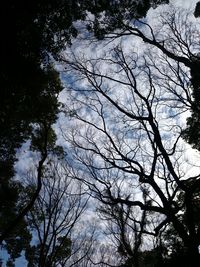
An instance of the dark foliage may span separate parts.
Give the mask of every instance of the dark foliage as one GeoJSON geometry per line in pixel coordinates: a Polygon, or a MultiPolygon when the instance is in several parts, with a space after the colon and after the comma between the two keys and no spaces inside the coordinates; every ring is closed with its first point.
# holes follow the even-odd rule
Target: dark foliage
{"type": "Polygon", "coordinates": [[[76,35],[76,31],[72,24],[75,19],[82,18],[78,6],[78,1],[68,1],[64,0],[56,1],[47,0],[43,1],[38,0],[30,2],[22,0],[18,1],[13,0],[9,1],[4,1],[4,5],[1,9],[1,34],[2,38],[1,45],[1,68],[0,114],[0,168],[6,165],[3,173],[8,177],[14,176],[11,167],[15,159],[15,149],[19,147],[24,140],[29,137],[31,130],[30,123],[39,121],[44,114],[51,114],[55,112],[44,92],[47,89],[51,99],[54,103],[54,107],[57,105],[55,96],[62,88],[57,88],[55,93],[55,85],[52,89],[52,83],[57,83],[59,78],[55,71],[44,67],[48,65],[50,53],[55,57],[58,53],[71,38],[76,35]],[[48,89],[46,88],[48,82],[48,89]],[[43,110],[41,115],[41,108],[43,110]],[[51,80],[47,80],[51,77],[51,80]]]}
{"type": "MultiPolygon", "coordinates": [[[[26,224],[22,217],[24,216],[19,216],[20,220],[19,225],[11,232],[6,233],[5,229],[11,224],[24,208],[19,203],[23,187],[20,183],[13,180],[14,172],[14,164],[16,160],[16,151],[25,140],[34,136],[39,140],[40,133],[32,134],[36,125],[45,125],[49,128],[55,121],[59,106],[57,97],[62,88],[58,74],[54,69],[48,57],[51,55],[55,57],[66,42],[70,42],[70,38],[75,35],[72,25],[74,18],[71,10],[75,8],[73,4],[68,1],[36,1],[29,2],[22,0],[18,1],[12,0],[10,1],[4,1],[1,8],[1,70],[0,75],[1,79],[0,102],[0,216],[1,234],[6,235],[6,246],[15,247],[11,245],[17,237],[23,238],[25,232],[27,234],[26,224]],[[66,8],[66,2],[70,7],[66,8]]],[[[41,145],[36,149],[43,153],[41,145]]]]}
{"type": "Polygon", "coordinates": [[[200,16],[200,2],[197,2],[194,13],[194,15],[196,18],[200,16]]]}
{"type": "MultiPolygon", "coordinates": [[[[1,13],[1,70],[0,74],[1,80],[0,103],[0,213],[0,220],[1,232],[13,218],[17,216],[21,208],[19,204],[19,197],[23,189],[21,184],[12,180],[14,174],[14,170],[13,166],[16,160],[16,151],[26,139],[34,137],[33,132],[34,124],[51,126],[55,121],[59,108],[57,97],[62,88],[60,82],[58,73],[54,70],[51,64],[51,58],[57,59],[60,51],[66,44],[70,44],[72,39],[77,36],[77,30],[73,25],[73,21],[85,18],[86,10],[90,11],[98,18],[101,12],[105,11],[107,20],[110,22],[110,30],[121,26],[119,18],[123,18],[121,14],[128,14],[128,18],[142,17],[146,15],[147,10],[152,6],[169,1],[145,1],[137,3],[137,1],[118,1],[120,2],[102,0],[96,1],[61,0],[57,1],[53,0],[36,1],[14,0],[10,0],[2,2],[1,13]],[[128,13],[124,12],[128,9],[128,13]]],[[[19,227],[5,240],[9,252],[9,246],[16,249],[16,253],[20,254],[23,247],[20,247],[20,240],[30,240],[30,233],[28,232],[26,222],[22,219],[19,227]],[[16,244],[16,238],[20,236],[20,238],[16,244]]],[[[43,145],[34,142],[40,140],[40,134],[43,132],[38,131],[36,140],[33,138],[33,145],[43,154],[43,145]]],[[[101,33],[94,23],[93,28],[97,37],[101,38],[101,33]]]]}
{"type": "Polygon", "coordinates": [[[88,10],[95,15],[95,20],[93,24],[88,25],[88,29],[93,32],[98,39],[103,39],[106,33],[112,33],[116,29],[123,29],[124,26],[122,21],[127,20],[138,19],[146,16],[147,12],[151,6],[154,8],[161,4],[169,3],[169,0],[149,0],[141,1],[133,0],[119,1],[97,0],[95,5],[90,5],[88,10]],[[104,11],[102,19],[101,15],[101,11],[104,11]]]}
{"type": "Polygon", "coordinates": [[[200,67],[200,60],[199,56],[196,56],[196,57],[192,59],[191,70],[191,84],[193,88],[193,101],[191,109],[191,116],[188,118],[187,123],[187,127],[183,133],[183,135],[187,142],[192,145],[194,149],[200,150],[200,123],[199,125],[200,117],[200,109],[199,105],[200,99],[200,75],[199,71],[200,67]]]}

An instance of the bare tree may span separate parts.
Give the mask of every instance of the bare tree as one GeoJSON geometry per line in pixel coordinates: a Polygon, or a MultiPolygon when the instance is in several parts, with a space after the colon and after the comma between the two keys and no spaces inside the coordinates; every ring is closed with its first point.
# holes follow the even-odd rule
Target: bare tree
{"type": "MultiPolygon", "coordinates": [[[[85,231],[89,231],[83,227],[78,236],[75,229],[79,224],[87,205],[89,197],[85,195],[81,184],[69,177],[67,171],[57,159],[49,156],[47,164],[43,172],[42,188],[38,198],[36,199],[35,203],[28,216],[29,223],[33,233],[33,245],[26,251],[26,257],[30,266],[70,266],[74,266],[77,262],[81,262],[87,255],[91,247],[86,245],[86,240],[85,231]]],[[[94,230],[90,235],[91,245],[94,234],[94,230]]]]}
{"type": "Polygon", "coordinates": [[[187,261],[191,258],[199,259],[198,247],[200,243],[200,227],[195,221],[195,212],[192,202],[199,190],[200,179],[198,174],[189,173],[190,166],[184,159],[185,155],[184,144],[181,137],[184,126],[181,115],[193,105],[193,101],[190,84],[191,80],[189,70],[193,72],[195,49],[193,49],[192,30],[186,32],[184,37],[177,27],[177,20],[166,20],[170,30],[168,34],[173,36],[169,39],[160,39],[155,35],[152,27],[144,22],[140,22],[149,29],[150,36],[144,34],[140,28],[128,24],[123,32],[113,33],[113,46],[100,54],[93,55],[88,58],[80,54],[73,54],[71,60],[62,58],[72,82],[68,86],[72,104],[65,109],[66,114],[75,120],[74,127],[70,133],[65,133],[65,139],[72,144],[74,157],[82,167],[75,175],[78,179],[82,180],[87,184],[95,198],[99,199],[102,203],[110,206],[125,205],[132,208],[139,208],[142,213],[146,213],[147,218],[153,213],[156,218],[155,223],[151,224],[155,229],[143,229],[157,236],[166,225],[172,224],[178,235],[182,240],[186,249],[187,261]],[[138,38],[152,46],[151,53],[146,49],[142,55],[133,51],[126,51],[126,47],[121,39],[116,46],[116,37],[126,37],[130,38],[138,38]],[[149,189],[144,202],[141,197],[142,193],[140,189],[145,186],[149,189]],[[184,213],[186,220],[182,219],[179,213],[184,213]],[[182,193],[182,200],[178,200],[182,193]]]}
{"type": "MultiPolygon", "coordinates": [[[[99,210],[101,219],[105,220],[107,227],[106,235],[110,236],[112,244],[114,244],[117,251],[121,257],[122,261],[121,265],[126,266],[134,267],[143,266],[142,263],[145,259],[145,253],[143,252],[146,248],[144,246],[143,241],[145,240],[145,236],[149,235],[155,237],[155,234],[151,231],[149,226],[152,222],[150,216],[146,217],[146,209],[141,212],[135,207],[128,206],[122,203],[117,203],[119,204],[113,205],[105,204],[100,206],[99,210]]],[[[145,188],[141,188],[143,195],[143,200],[146,204],[146,198],[148,194],[148,190],[145,188]]],[[[150,244],[149,243],[149,250],[156,249],[153,247],[150,248],[150,244]]],[[[154,264],[156,264],[155,259],[154,260],[154,264]]],[[[157,254],[157,260],[159,258],[157,254]]]]}

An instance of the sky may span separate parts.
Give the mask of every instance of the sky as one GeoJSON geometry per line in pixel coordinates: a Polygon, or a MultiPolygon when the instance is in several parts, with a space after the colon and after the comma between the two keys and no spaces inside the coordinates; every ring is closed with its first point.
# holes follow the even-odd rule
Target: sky
{"type": "MultiPolygon", "coordinates": [[[[109,54],[112,53],[114,42],[116,46],[118,44],[122,45],[125,52],[131,54],[133,46],[138,55],[143,55],[146,49],[146,45],[143,44],[139,38],[126,37],[121,40],[118,39],[112,42],[107,42],[103,41],[98,43],[90,43],[90,41],[84,41],[80,42],[80,40],[75,41],[72,47],[73,53],[78,57],[83,57],[86,59],[94,59],[103,56],[107,53],[109,59],[109,54]]],[[[159,34],[162,36],[163,32],[159,31],[158,16],[159,13],[163,14],[169,10],[171,10],[175,7],[188,10],[194,10],[195,5],[197,1],[177,1],[173,0],[175,1],[171,1],[171,5],[163,5],[159,6],[156,10],[152,9],[148,12],[147,16],[147,20],[152,27],[157,29],[159,34]]],[[[61,115],[58,125],[67,130],[72,121],[65,121],[68,120],[61,115]]],[[[107,64],[103,61],[101,61],[100,67],[105,74],[112,70],[113,66],[107,64]]],[[[189,146],[186,154],[188,158],[192,159],[193,162],[195,162],[199,155],[195,151],[191,153],[189,146]]],[[[64,84],[66,79],[66,87],[70,86],[69,85],[69,81],[73,80],[73,75],[71,75],[64,73],[63,76],[64,84]]],[[[86,80],[78,80],[78,84],[75,86],[88,87],[86,80]]],[[[67,95],[64,90],[61,94],[60,99],[67,103],[67,95]]],[[[186,113],[179,118],[179,122],[181,120],[183,125],[185,124],[188,113],[186,113]]],[[[193,11],[191,14],[190,20],[196,24],[197,24],[197,20],[193,18],[193,11]]],[[[70,51],[66,51],[66,57],[70,59],[70,51]]],[[[86,117],[93,116],[91,112],[87,114],[83,113],[86,117]]],[[[165,112],[160,111],[161,116],[166,116],[165,112]]],[[[58,143],[63,144],[62,136],[58,143]]],[[[125,95],[122,96],[122,94],[120,91],[120,98],[125,97],[125,95]]],[[[94,117],[91,117],[91,120],[94,120],[94,117]]],[[[113,71],[111,75],[115,75],[113,71]]],[[[109,86],[111,83],[109,80],[109,86]]],[[[166,34],[166,31],[163,33],[166,34]]],[[[56,130],[59,132],[59,129],[56,130]]],[[[169,112],[173,112],[172,110],[169,112]]]]}
{"type": "MultiPolygon", "coordinates": [[[[88,45],[88,42],[84,42],[80,43],[80,41],[75,41],[72,47],[73,52],[80,55],[80,51],[84,51],[84,56],[91,57],[98,56],[111,48],[112,48],[113,44],[107,44],[105,47],[105,41],[94,45],[88,45]]],[[[22,149],[18,151],[18,156],[20,160],[16,163],[16,169],[18,173],[18,177],[20,177],[28,170],[31,165],[34,165],[35,160],[38,159],[38,154],[29,151],[29,143],[27,143],[22,146],[22,149]]],[[[64,141],[60,134],[60,130],[59,127],[63,127],[67,132],[69,127],[73,123],[67,119],[61,114],[57,123],[55,126],[55,129],[59,135],[58,138],[58,144],[63,144],[64,141]]],[[[181,8],[189,9],[194,10],[195,5],[199,1],[195,0],[171,0],[170,3],[174,6],[181,8]]],[[[169,8],[168,4],[164,6],[163,5],[158,7],[156,11],[152,9],[148,11],[147,17],[147,21],[153,25],[157,25],[157,19],[156,12],[163,12],[169,8]]],[[[137,52],[142,54],[141,50],[141,45],[139,40],[135,41],[136,40],[129,40],[128,38],[123,41],[123,46],[126,51],[131,51],[133,43],[137,48],[137,52]]],[[[199,159],[199,154],[196,152],[191,152],[189,145],[186,153],[184,158],[189,159],[194,163],[199,159]]],[[[68,102],[68,97],[63,90],[59,98],[64,102],[68,102]]],[[[16,264],[16,267],[26,266],[24,259],[19,259],[16,264]]],[[[103,65],[105,73],[109,70],[109,65],[103,65]]],[[[87,85],[84,80],[82,87],[87,85]]],[[[65,75],[62,75],[63,79],[67,79],[65,75]]],[[[191,175],[191,168],[189,168],[188,171],[191,175]]],[[[125,97],[125,95],[121,95],[120,97],[125,97]]],[[[196,173],[196,169],[192,172],[196,173]]],[[[90,214],[91,210],[87,213],[90,214]]],[[[144,45],[142,49],[145,49],[144,45]]],[[[87,118],[90,118],[89,114],[87,118]]],[[[66,52],[69,53],[69,51],[66,52]]]]}

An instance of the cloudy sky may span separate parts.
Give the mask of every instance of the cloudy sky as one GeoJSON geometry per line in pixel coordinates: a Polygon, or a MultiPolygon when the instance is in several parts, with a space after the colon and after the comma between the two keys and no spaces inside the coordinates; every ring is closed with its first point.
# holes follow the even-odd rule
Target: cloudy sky
{"type": "MultiPolygon", "coordinates": [[[[105,53],[108,53],[114,44],[110,43],[101,42],[94,44],[89,44],[88,40],[80,42],[81,41],[76,39],[71,49],[77,55],[82,56],[84,53],[84,57],[88,58],[92,58],[97,57],[105,53]]],[[[18,172],[18,177],[20,177],[27,172],[29,168],[34,165],[35,160],[37,160],[39,155],[29,151],[29,143],[22,145],[22,149],[18,151],[18,156],[19,160],[16,165],[16,169],[18,172]]],[[[115,40],[116,44],[123,43],[123,48],[128,54],[132,49],[133,44],[137,53],[142,54],[145,49],[144,45],[141,46],[141,42],[138,38],[134,39],[132,37],[121,40],[123,41],[115,40]]],[[[67,132],[71,124],[73,125],[72,121],[65,118],[65,117],[62,113],[59,117],[58,123],[55,126],[56,131],[58,134],[58,143],[63,145],[67,145],[62,137],[60,130],[62,126],[62,130],[67,132]]],[[[161,14],[172,8],[168,5],[163,6],[163,5],[154,10],[152,9],[148,12],[146,20],[154,27],[156,25],[157,27],[158,18],[157,14],[161,14]]],[[[193,11],[195,6],[198,1],[196,0],[171,0],[170,2],[173,7],[182,8],[193,11]]],[[[196,152],[191,153],[189,146],[185,155],[185,158],[189,158],[192,159],[193,164],[199,156],[196,152]]],[[[64,103],[69,102],[68,96],[64,90],[60,96],[60,100],[64,103]]],[[[69,85],[68,80],[70,76],[63,73],[60,75],[63,79],[65,86],[68,87],[69,85]]],[[[16,266],[20,267],[22,266],[26,266],[24,261],[21,258],[16,266]]],[[[105,64],[100,66],[103,67],[103,71],[107,72],[110,71],[109,66],[105,64]]],[[[81,87],[88,86],[87,82],[85,80],[81,81],[81,87]]],[[[66,52],[68,56],[70,52],[68,49],[66,52]]],[[[90,115],[84,114],[90,119],[91,119],[90,115]]],[[[191,21],[195,19],[191,16],[191,21]]],[[[190,169],[185,171],[191,171],[191,167],[190,169]]],[[[195,173],[196,169],[192,172],[195,173]]],[[[123,94],[121,97],[125,97],[123,94]]],[[[89,210],[88,214],[91,212],[89,210]]],[[[95,119],[95,117],[92,118],[95,119]]]]}

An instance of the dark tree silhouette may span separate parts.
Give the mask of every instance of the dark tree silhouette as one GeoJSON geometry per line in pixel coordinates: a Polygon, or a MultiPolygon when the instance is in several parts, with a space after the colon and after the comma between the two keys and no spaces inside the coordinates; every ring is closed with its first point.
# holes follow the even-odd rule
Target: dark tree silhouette
{"type": "MultiPolygon", "coordinates": [[[[85,211],[89,197],[82,192],[81,184],[76,182],[68,176],[67,170],[61,165],[55,157],[50,157],[48,160],[48,164],[45,168],[44,175],[42,182],[43,185],[39,195],[33,207],[27,215],[29,224],[33,232],[35,245],[29,246],[26,251],[26,258],[30,266],[38,266],[42,267],[47,266],[72,266],[76,263],[72,259],[79,250],[84,250],[84,229],[82,229],[82,237],[80,237],[80,241],[82,247],[76,247],[73,243],[73,236],[76,231],[76,226],[79,222],[85,211]]],[[[80,254],[76,261],[79,262],[84,259],[84,255],[80,253],[80,254]]],[[[30,181],[29,190],[34,192],[34,183],[32,186],[30,181]]],[[[36,180],[32,177],[32,183],[36,180]]],[[[89,248],[88,250],[85,256],[89,253],[89,248]]]]}
{"type": "Polygon", "coordinates": [[[184,127],[181,123],[180,114],[192,109],[196,104],[195,92],[198,88],[193,79],[197,79],[196,63],[197,57],[195,53],[198,48],[196,39],[199,35],[198,29],[187,20],[189,14],[173,11],[171,13],[163,14],[161,18],[162,31],[156,33],[150,25],[143,21],[123,22],[123,29],[108,34],[105,38],[105,43],[115,41],[115,45],[101,54],[91,56],[72,54],[71,59],[63,58],[63,62],[71,81],[69,88],[71,95],[71,102],[75,106],[66,107],[66,114],[75,119],[77,123],[70,133],[66,133],[66,138],[72,145],[74,149],[74,159],[83,164],[88,177],[79,177],[89,186],[95,197],[107,205],[116,205],[123,204],[129,207],[137,207],[149,217],[153,212],[157,219],[152,231],[156,237],[166,226],[171,225],[183,243],[185,256],[185,266],[190,266],[190,259],[194,258],[194,265],[199,259],[199,223],[195,220],[196,208],[194,202],[199,191],[200,180],[198,174],[189,174],[184,171],[187,165],[182,158],[185,152],[181,146],[184,127]],[[147,45],[142,55],[133,50],[126,52],[121,37],[125,37],[129,40],[140,40],[147,45]],[[146,202],[135,196],[135,190],[141,185],[146,185],[149,191],[146,202]],[[178,215],[184,212],[184,217],[178,215]],[[182,201],[178,201],[180,194],[182,201]]]}

